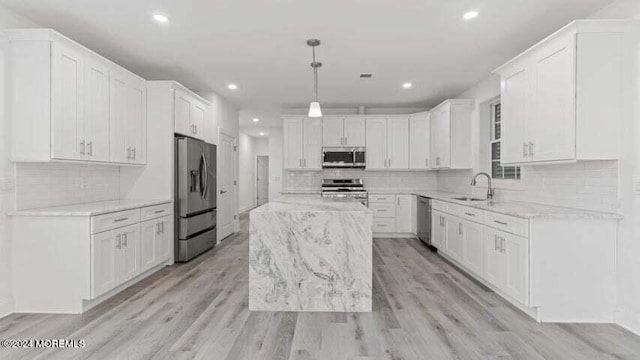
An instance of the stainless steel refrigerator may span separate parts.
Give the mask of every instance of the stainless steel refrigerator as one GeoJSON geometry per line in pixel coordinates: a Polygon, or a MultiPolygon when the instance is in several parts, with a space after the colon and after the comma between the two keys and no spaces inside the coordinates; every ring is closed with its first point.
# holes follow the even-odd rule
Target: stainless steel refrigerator
{"type": "Polygon", "coordinates": [[[175,256],[175,262],[185,262],[214,247],[216,240],[216,147],[199,140],[182,136],[176,136],[176,177],[175,202],[176,212],[175,227],[176,231],[175,256]]]}

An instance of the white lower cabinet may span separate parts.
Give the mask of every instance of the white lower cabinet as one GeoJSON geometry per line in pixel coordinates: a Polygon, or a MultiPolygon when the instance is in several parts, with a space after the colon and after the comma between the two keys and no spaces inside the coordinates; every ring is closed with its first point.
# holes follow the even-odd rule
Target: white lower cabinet
{"type": "Polygon", "coordinates": [[[415,195],[403,194],[394,195],[392,194],[377,194],[369,196],[369,207],[372,211],[373,215],[373,232],[376,233],[410,233],[414,231],[414,199],[415,195]]]}
{"type": "Polygon", "coordinates": [[[477,275],[482,275],[483,271],[483,233],[484,227],[480,224],[469,221],[463,220],[461,222],[462,254],[461,263],[467,268],[472,271],[477,275]]]}
{"type": "Polygon", "coordinates": [[[528,305],[528,239],[487,227],[485,230],[484,243],[484,252],[486,264],[485,271],[485,279],[502,291],[524,305],[528,305]]]}
{"type": "Polygon", "coordinates": [[[431,229],[432,233],[431,239],[432,241],[432,245],[439,250],[444,251],[447,236],[446,223],[446,219],[445,214],[438,211],[433,210],[432,213],[431,229]]]}
{"type": "Polygon", "coordinates": [[[170,257],[170,242],[171,224],[170,217],[168,216],[162,218],[145,221],[141,223],[141,241],[140,262],[142,270],[143,271],[153,267],[159,263],[165,261],[170,257]]]}

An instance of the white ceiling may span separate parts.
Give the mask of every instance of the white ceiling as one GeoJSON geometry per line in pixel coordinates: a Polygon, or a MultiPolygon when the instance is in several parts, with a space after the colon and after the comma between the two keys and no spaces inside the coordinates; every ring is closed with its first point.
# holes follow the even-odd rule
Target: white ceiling
{"type": "Polygon", "coordinates": [[[492,69],[573,19],[585,17],[608,4],[612,0],[408,0],[392,1],[370,0],[95,0],[0,0],[3,4],[44,26],[53,28],[150,80],[176,80],[197,91],[215,91],[245,111],[241,126],[252,126],[251,117],[262,117],[259,126],[267,127],[277,120],[277,113],[283,108],[304,107],[312,97],[311,49],[305,44],[307,38],[316,37],[323,41],[316,54],[324,66],[319,70],[320,101],[323,105],[339,107],[365,105],[431,107],[443,99],[458,94],[487,76],[492,69]],[[170,18],[169,24],[159,24],[150,19],[153,12],[162,12],[170,18]],[[471,21],[462,21],[462,14],[470,9],[478,10],[481,16],[471,21]],[[374,80],[360,81],[359,73],[374,73],[374,80]],[[407,80],[413,83],[413,89],[403,90],[401,84],[407,80]],[[230,91],[225,86],[231,82],[238,84],[239,90],[230,91]]]}

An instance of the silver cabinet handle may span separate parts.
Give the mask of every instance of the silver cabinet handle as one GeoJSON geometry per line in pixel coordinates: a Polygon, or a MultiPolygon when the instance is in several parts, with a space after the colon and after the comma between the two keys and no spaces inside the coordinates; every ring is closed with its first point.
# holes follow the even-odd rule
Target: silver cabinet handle
{"type": "Polygon", "coordinates": [[[523,157],[525,157],[525,159],[528,155],[528,146],[526,142],[523,142],[523,157]]]}
{"type": "Polygon", "coordinates": [[[133,147],[132,152],[132,159],[135,160],[136,158],[136,149],[137,148],[133,147]]]}
{"type": "Polygon", "coordinates": [[[128,236],[127,232],[126,232],[122,234],[122,244],[124,247],[128,247],[128,236]]]}
{"type": "Polygon", "coordinates": [[[303,167],[307,168],[305,167],[307,167],[306,160],[307,159],[303,159],[303,167]]]}
{"type": "Polygon", "coordinates": [[[501,240],[500,244],[501,248],[501,252],[504,253],[505,251],[505,239],[503,238],[499,239],[501,240]]]}
{"type": "Polygon", "coordinates": [[[299,167],[302,168],[302,159],[299,159],[299,167]]]}
{"type": "Polygon", "coordinates": [[[507,222],[497,221],[499,220],[494,220],[494,224],[495,223],[502,225],[506,225],[505,226],[509,224],[507,222]]]}
{"type": "Polygon", "coordinates": [[[221,190],[220,193],[223,194],[227,193],[227,191],[223,190],[221,190]]]}
{"type": "Polygon", "coordinates": [[[131,147],[128,147],[127,150],[127,159],[131,159],[131,147]]]}
{"type": "Polygon", "coordinates": [[[462,223],[459,223],[459,235],[462,235],[462,223]]]}
{"type": "Polygon", "coordinates": [[[90,156],[94,155],[92,153],[92,141],[91,141],[87,143],[87,154],[90,156]]]}
{"type": "Polygon", "coordinates": [[[473,217],[477,216],[476,215],[472,213],[465,212],[465,215],[473,217]]]}
{"type": "Polygon", "coordinates": [[[114,222],[121,222],[129,219],[130,218],[127,217],[123,218],[115,219],[114,222]]]}
{"type": "Polygon", "coordinates": [[[161,227],[161,232],[164,233],[164,222],[160,223],[161,227]]]}
{"type": "Polygon", "coordinates": [[[533,157],[534,155],[534,143],[530,142],[529,143],[529,156],[533,157]]]}
{"type": "Polygon", "coordinates": [[[426,168],[430,167],[429,166],[429,159],[427,158],[426,160],[425,158],[426,168]]]}
{"type": "Polygon", "coordinates": [[[494,250],[497,251],[498,251],[499,248],[498,243],[498,236],[496,235],[494,235],[494,250]]]}
{"type": "Polygon", "coordinates": [[[436,157],[436,165],[439,166],[440,164],[440,157],[436,157]]]}
{"type": "Polygon", "coordinates": [[[80,153],[81,155],[85,155],[85,142],[84,140],[80,142],[80,153]]]}
{"type": "Polygon", "coordinates": [[[345,145],[348,145],[348,137],[343,138],[345,139],[345,145]]]}
{"type": "Polygon", "coordinates": [[[157,223],[156,226],[156,234],[159,234],[160,232],[160,223],[157,223]]]}
{"type": "Polygon", "coordinates": [[[198,132],[198,130],[197,125],[194,125],[195,133],[196,135],[198,132]]]}
{"type": "Polygon", "coordinates": [[[391,159],[389,159],[388,162],[389,166],[388,166],[390,169],[391,165],[391,159]]]}
{"type": "Polygon", "coordinates": [[[156,214],[164,212],[166,210],[157,210],[153,212],[156,213],[156,214]]]}
{"type": "Polygon", "coordinates": [[[400,203],[400,197],[397,197],[397,204],[399,207],[400,203]]]}
{"type": "Polygon", "coordinates": [[[121,238],[122,240],[122,236],[119,233],[116,237],[116,249],[121,249],[122,245],[121,238]]]}

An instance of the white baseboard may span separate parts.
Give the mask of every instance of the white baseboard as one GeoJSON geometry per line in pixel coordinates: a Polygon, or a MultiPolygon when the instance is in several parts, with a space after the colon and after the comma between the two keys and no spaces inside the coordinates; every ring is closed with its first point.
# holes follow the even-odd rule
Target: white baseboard
{"type": "Polygon", "coordinates": [[[637,335],[640,335],[640,313],[632,311],[628,309],[618,309],[615,314],[616,324],[617,324],[631,332],[637,335]]]}
{"type": "Polygon", "coordinates": [[[255,208],[255,204],[252,204],[252,205],[241,207],[238,212],[239,214],[253,209],[255,208]]]}
{"type": "Polygon", "coordinates": [[[0,302],[0,318],[2,318],[9,315],[13,313],[14,311],[13,301],[10,299],[2,299],[0,302]]]}

